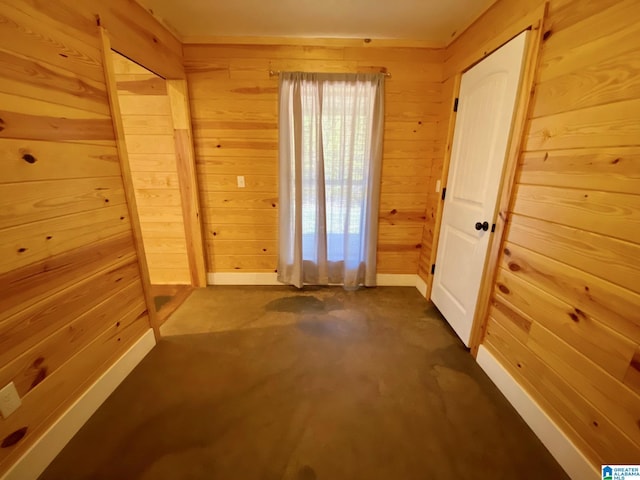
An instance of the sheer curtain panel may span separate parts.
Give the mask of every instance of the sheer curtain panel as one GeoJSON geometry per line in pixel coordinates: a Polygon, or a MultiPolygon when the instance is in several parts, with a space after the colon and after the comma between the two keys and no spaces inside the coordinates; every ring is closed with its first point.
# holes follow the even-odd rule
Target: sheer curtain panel
{"type": "Polygon", "coordinates": [[[347,288],[375,285],[378,217],[382,152],[384,88],[384,74],[322,74],[283,72],[280,76],[279,97],[280,101],[279,120],[279,252],[278,281],[300,287],[304,284],[342,284],[347,288]]]}

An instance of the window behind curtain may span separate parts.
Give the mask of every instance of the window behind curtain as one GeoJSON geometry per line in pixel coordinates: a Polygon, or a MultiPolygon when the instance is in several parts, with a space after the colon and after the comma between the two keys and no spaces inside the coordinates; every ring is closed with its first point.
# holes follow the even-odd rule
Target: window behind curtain
{"type": "MultiPolygon", "coordinates": [[[[312,283],[325,283],[323,277],[328,276],[331,283],[335,282],[336,270],[353,271],[364,270],[364,265],[371,260],[370,244],[377,241],[370,236],[377,233],[377,215],[381,148],[382,112],[380,79],[373,76],[293,74],[297,78],[281,79],[281,182],[287,182],[285,198],[281,198],[281,210],[287,208],[285,201],[289,201],[291,212],[284,212],[288,223],[281,222],[281,228],[291,226],[291,219],[299,214],[301,226],[301,256],[306,269],[314,272],[303,276],[312,283]],[[301,206],[296,205],[298,196],[301,206]]],[[[294,244],[283,246],[281,241],[281,259],[288,254],[283,248],[293,248],[294,244]]],[[[373,265],[375,269],[375,251],[373,265]]]]}
{"type": "MultiPolygon", "coordinates": [[[[366,202],[366,174],[369,170],[371,131],[376,90],[369,84],[341,80],[329,81],[322,83],[321,94],[321,132],[322,158],[324,169],[324,184],[328,261],[345,261],[345,233],[349,234],[347,251],[355,262],[359,260],[362,247],[363,215],[366,202]]],[[[303,149],[303,259],[317,261],[316,237],[318,189],[318,179],[312,162],[317,158],[315,152],[303,149]]],[[[303,144],[316,146],[316,130],[303,128],[303,144]]],[[[314,122],[314,108],[305,109],[311,102],[304,102],[303,107],[303,118],[305,122],[314,122]]]]}

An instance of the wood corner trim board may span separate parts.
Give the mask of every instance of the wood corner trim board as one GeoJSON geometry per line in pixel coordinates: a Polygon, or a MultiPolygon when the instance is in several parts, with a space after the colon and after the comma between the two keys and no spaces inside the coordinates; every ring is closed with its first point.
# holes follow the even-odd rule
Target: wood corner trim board
{"type": "Polygon", "coordinates": [[[485,347],[480,345],[476,359],[481,367],[549,451],[556,460],[571,478],[585,480],[595,480],[601,478],[600,473],[535,401],[485,347]]]}
{"type": "MultiPolygon", "coordinates": [[[[222,272],[218,273],[208,273],[207,276],[208,285],[273,285],[282,286],[283,284],[277,281],[277,273],[231,272],[222,272]]],[[[423,283],[416,274],[377,274],[376,279],[378,286],[406,286],[417,287],[420,280],[423,283]]],[[[425,294],[419,289],[423,295],[425,294]]]]}
{"type": "Polygon", "coordinates": [[[102,375],[96,380],[22,456],[0,480],[19,480],[36,479],[46,468],[92,415],[150,351],[156,344],[153,330],[149,329],[102,375]]]}

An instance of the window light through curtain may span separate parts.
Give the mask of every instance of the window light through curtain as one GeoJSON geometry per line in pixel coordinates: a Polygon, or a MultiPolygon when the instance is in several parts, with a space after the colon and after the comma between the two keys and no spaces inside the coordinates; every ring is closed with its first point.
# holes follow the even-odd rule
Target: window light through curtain
{"type": "Polygon", "coordinates": [[[280,147],[280,232],[278,280],[300,287],[304,284],[342,284],[346,287],[375,284],[378,214],[382,151],[384,80],[383,74],[313,74],[296,72],[280,74],[280,114],[279,119],[280,147]]]}

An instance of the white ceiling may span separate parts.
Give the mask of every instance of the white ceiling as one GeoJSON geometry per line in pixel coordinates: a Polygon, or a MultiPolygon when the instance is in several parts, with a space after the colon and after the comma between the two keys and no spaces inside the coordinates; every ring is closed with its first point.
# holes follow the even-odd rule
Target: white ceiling
{"type": "Polygon", "coordinates": [[[178,0],[137,0],[157,17],[184,38],[202,36],[259,36],[294,37],[400,39],[419,40],[437,45],[446,45],[458,31],[465,28],[495,0],[178,0]]]}

